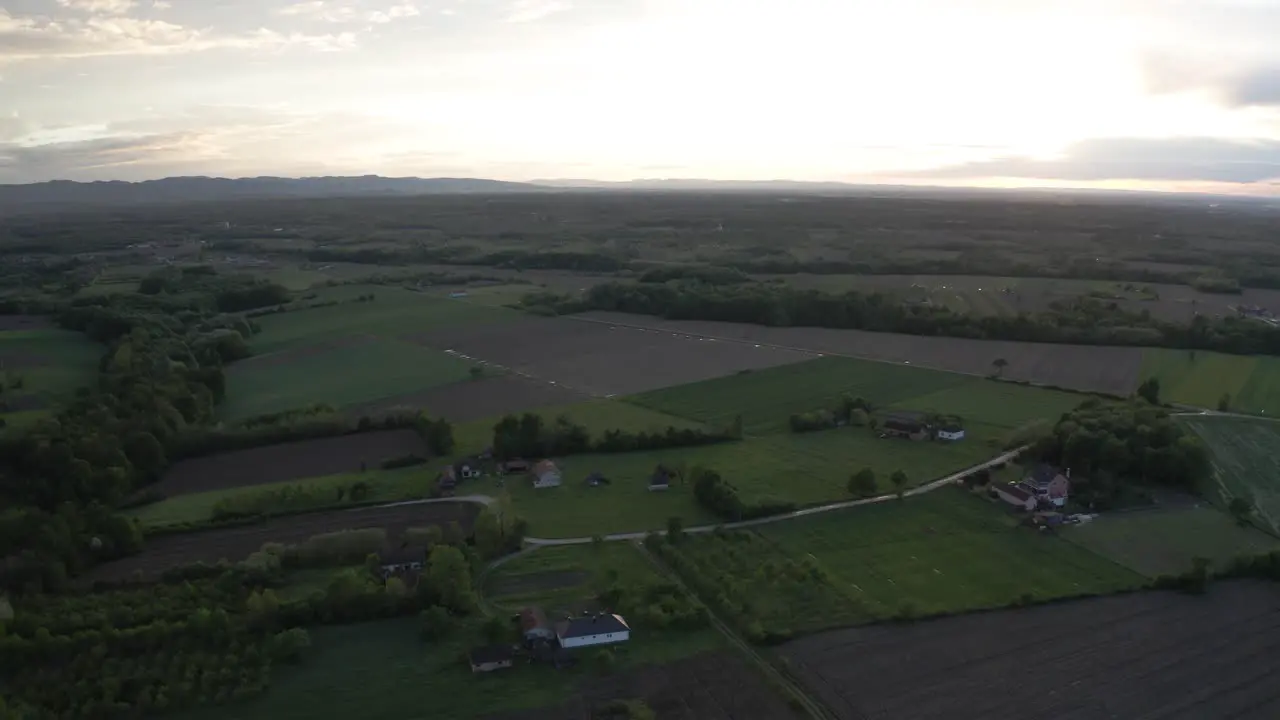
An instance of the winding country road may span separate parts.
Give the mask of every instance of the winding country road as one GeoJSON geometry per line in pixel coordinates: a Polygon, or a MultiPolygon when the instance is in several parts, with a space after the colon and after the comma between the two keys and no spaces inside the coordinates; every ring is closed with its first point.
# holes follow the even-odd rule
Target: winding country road
{"type": "MultiPolygon", "coordinates": [[[[690,533],[710,532],[718,528],[731,529],[749,527],[795,519],[837,510],[889,501],[898,498],[894,493],[878,496],[826,504],[777,515],[743,521],[704,525],[684,528],[683,532],[690,533]]],[[[906,491],[905,496],[920,495],[957,482],[970,474],[1013,459],[1028,446],[1023,446],[1004,453],[984,462],[906,491]]],[[[425,504],[467,502],[488,505],[496,501],[494,497],[483,495],[470,495],[458,497],[403,501],[374,507],[395,507],[425,504]]],[[[531,546],[548,546],[590,544],[594,537],[547,538],[524,537],[524,544],[531,546]]],[[[600,536],[606,541],[631,541],[642,540],[651,532],[665,533],[665,530],[617,533],[600,536]]]]}

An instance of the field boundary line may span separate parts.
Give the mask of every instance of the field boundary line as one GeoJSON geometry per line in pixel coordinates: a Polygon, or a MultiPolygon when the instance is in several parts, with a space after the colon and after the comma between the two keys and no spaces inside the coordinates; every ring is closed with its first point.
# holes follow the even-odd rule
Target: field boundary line
{"type": "Polygon", "coordinates": [[[801,705],[807,714],[816,720],[835,720],[835,715],[823,704],[809,695],[802,686],[766,659],[730,627],[685,584],[682,578],[640,543],[632,541],[632,545],[653,565],[659,574],[671,580],[687,595],[703,607],[712,626],[727,638],[733,646],[743,654],[801,705]]]}

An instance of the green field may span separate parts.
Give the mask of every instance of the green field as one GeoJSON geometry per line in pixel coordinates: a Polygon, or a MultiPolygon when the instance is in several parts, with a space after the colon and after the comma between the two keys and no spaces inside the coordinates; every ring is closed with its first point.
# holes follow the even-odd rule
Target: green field
{"type": "Polygon", "coordinates": [[[1221,396],[1230,394],[1232,411],[1280,416],[1280,358],[1257,356],[1237,356],[1211,352],[1148,348],[1143,353],[1142,378],[1156,377],[1160,380],[1162,400],[1216,409],[1221,396]]]}
{"type": "Polygon", "coordinates": [[[97,364],[104,351],[103,347],[91,341],[84,334],[58,329],[0,331],[0,382],[6,385],[0,401],[7,400],[16,408],[11,412],[0,411],[0,416],[7,424],[22,425],[47,415],[49,406],[71,398],[76,388],[93,386],[96,381],[97,364]]]}
{"type": "Polygon", "coordinates": [[[1280,533],[1280,423],[1271,420],[1230,417],[1192,417],[1182,418],[1211,448],[1219,498],[1224,505],[1232,498],[1242,496],[1251,498],[1256,509],[1256,520],[1272,533],[1280,533]]]}
{"type": "Polygon", "coordinates": [[[823,358],[653,391],[630,397],[629,401],[671,414],[720,425],[730,422],[739,414],[743,415],[745,433],[756,434],[786,431],[789,415],[829,407],[844,394],[863,398],[877,406],[892,405],[974,381],[968,376],[889,363],[882,363],[838,357],[823,358]]]}
{"type": "Polygon", "coordinates": [[[649,392],[627,398],[632,403],[713,424],[725,424],[741,413],[747,434],[786,433],[789,415],[833,407],[843,395],[863,398],[874,406],[958,414],[968,422],[1013,429],[1036,419],[1053,419],[1082,402],[1086,397],[1075,394],[999,382],[969,376],[902,365],[838,357],[823,358],[649,392]]]}
{"type": "Polygon", "coordinates": [[[323,402],[337,408],[406,394],[468,378],[473,364],[451,355],[399,340],[369,337],[348,344],[284,358],[268,356],[253,358],[231,365],[227,373],[227,399],[221,410],[222,419],[231,421],[323,402]]]}
{"type": "Polygon", "coordinates": [[[1280,541],[1251,527],[1242,527],[1222,511],[1206,505],[1105,514],[1085,524],[1062,529],[1062,537],[1148,576],[1186,572],[1192,565],[1193,558],[1204,557],[1220,567],[1240,556],[1261,554],[1280,548],[1280,541]]]}
{"type": "Polygon", "coordinates": [[[508,321],[521,317],[517,311],[447,300],[397,287],[372,286],[342,286],[318,291],[319,300],[340,300],[371,292],[376,298],[371,302],[345,302],[332,306],[268,315],[256,319],[263,331],[250,340],[250,347],[256,355],[332,342],[351,336],[371,335],[389,337],[410,335],[444,327],[508,321]]]}
{"type": "Polygon", "coordinates": [[[134,509],[131,514],[145,529],[209,521],[218,502],[227,499],[268,493],[287,486],[304,487],[327,502],[305,509],[353,504],[349,499],[337,500],[337,490],[360,481],[368,483],[373,490],[361,503],[389,502],[427,497],[435,482],[436,471],[421,467],[407,467],[389,470],[371,469],[362,473],[345,473],[283,482],[231,488],[177,496],[134,509]]]}
{"type": "Polygon", "coordinates": [[[1016,521],[987,500],[958,489],[946,488],[901,502],[888,502],[762,526],[760,531],[795,557],[813,557],[828,573],[835,583],[877,617],[895,616],[907,603],[915,613],[947,613],[1007,605],[1025,596],[1037,601],[1066,596],[1112,592],[1138,586],[1145,580],[1132,571],[1059,538],[1041,535],[1016,525],[1016,521]]]}

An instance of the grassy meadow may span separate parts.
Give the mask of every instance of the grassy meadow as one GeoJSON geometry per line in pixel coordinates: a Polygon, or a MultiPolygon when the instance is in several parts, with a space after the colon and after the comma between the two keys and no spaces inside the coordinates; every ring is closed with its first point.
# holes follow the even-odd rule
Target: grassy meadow
{"type": "Polygon", "coordinates": [[[93,386],[96,381],[97,365],[104,351],[103,347],[91,341],[81,333],[57,329],[0,330],[0,384],[4,385],[0,397],[0,418],[6,427],[20,427],[50,415],[58,403],[70,399],[77,388],[93,386]]]}
{"type": "Polygon", "coordinates": [[[324,402],[336,408],[393,397],[467,379],[473,364],[449,354],[436,351],[405,341],[376,337],[354,338],[350,343],[299,354],[284,361],[270,356],[249,359],[230,365],[227,374],[227,398],[221,409],[222,418],[229,421],[324,402]]]}
{"type": "Polygon", "coordinates": [[[1148,348],[1143,353],[1142,378],[1154,377],[1160,380],[1162,400],[1215,409],[1224,394],[1230,395],[1230,409],[1240,412],[1280,416],[1280,358],[1257,356],[1241,356],[1201,351],[1148,348]]]}
{"type": "Polygon", "coordinates": [[[1219,567],[1242,555],[1256,555],[1280,548],[1280,541],[1250,526],[1242,526],[1219,509],[1206,505],[1190,505],[1183,507],[1104,514],[1083,525],[1065,528],[1061,532],[1062,537],[1145,575],[1177,574],[1189,570],[1195,557],[1207,558],[1219,567]]]}
{"type": "Polygon", "coordinates": [[[760,532],[794,557],[811,557],[819,563],[837,586],[875,617],[890,617],[909,607],[916,614],[948,613],[1007,605],[1024,597],[1037,601],[1066,596],[1112,592],[1137,587],[1145,578],[1116,563],[1066,541],[1017,526],[1014,518],[986,499],[957,489],[945,489],[899,502],[887,502],[761,526],[760,532]]]}
{"type": "Polygon", "coordinates": [[[1248,497],[1255,506],[1255,521],[1271,533],[1280,534],[1280,421],[1231,417],[1203,417],[1193,416],[1181,418],[1211,447],[1217,486],[1217,498],[1224,505],[1235,497],[1248,497]]]}
{"type": "Polygon", "coordinates": [[[518,556],[500,566],[487,577],[482,591],[491,605],[514,611],[526,605],[539,605],[550,611],[559,608],[576,606],[593,598],[597,588],[606,585],[605,579],[613,577],[624,586],[650,585],[664,581],[653,565],[633,544],[625,542],[609,542],[599,546],[577,545],[541,547],[518,556]]]}

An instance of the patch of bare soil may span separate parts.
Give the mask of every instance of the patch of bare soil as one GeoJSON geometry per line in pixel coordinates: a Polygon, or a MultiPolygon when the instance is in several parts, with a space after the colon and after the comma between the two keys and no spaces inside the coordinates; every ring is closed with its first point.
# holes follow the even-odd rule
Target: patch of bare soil
{"type": "Polygon", "coordinates": [[[1268,720],[1280,717],[1280,686],[1274,681],[1280,671],[1280,585],[1255,582],[1236,582],[1217,585],[1205,596],[1149,592],[964,616],[904,625],[883,625],[828,632],[793,641],[780,649],[800,677],[841,718],[864,720],[989,720],[995,718],[1040,718],[1046,720],[1082,720],[1088,718],[1159,718],[1170,720],[1233,718],[1268,720]]]}
{"type": "Polygon", "coordinates": [[[571,404],[589,399],[589,395],[561,385],[555,385],[516,375],[503,375],[474,380],[468,380],[428,389],[421,392],[388,398],[374,402],[348,407],[344,411],[348,416],[373,415],[400,408],[407,408],[424,411],[434,417],[443,417],[452,422],[464,422],[551,406],[571,404]]]}
{"type": "Polygon", "coordinates": [[[762,679],[758,672],[734,652],[703,653],[665,665],[648,665],[611,676],[584,681],[577,696],[570,702],[555,707],[490,715],[485,720],[592,720],[595,710],[616,699],[642,699],[653,709],[658,720],[786,720],[800,717],[762,679]]]}
{"type": "Polygon", "coordinates": [[[0,332],[6,331],[48,329],[56,326],[45,316],[23,315],[0,315],[0,332]]]}
{"type": "MultiPolygon", "coordinates": [[[[1142,356],[1141,348],[1050,344],[894,334],[841,329],[773,327],[727,322],[669,320],[655,317],[606,312],[589,312],[574,317],[585,324],[622,323],[661,332],[720,338],[734,342],[725,344],[741,354],[749,354],[742,345],[769,344],[815,353],[839,354],[977,375],[991,374],[995,358],[1002,358],[1009,362],[1003,373],[1006,378],[1081,390],[1127,395],[1132,392],[1139,381],[1142,356]]],[[[750,353],[764,349],[752,347],[750,353]]]]}
{"type": "Polygon", "coordinates": [[[173,496],[358,471],[363,467],[375,468],[384,460],[410,454],[427,455],[427,449],[420,436],[414,430],[402,429],[360,433],[336,437],[286,443],[184,460],[172,465],[155,488],[166,496],[173,496]]]}
{"type": "Polygon", "coordinates": [[[723,376],[750,369],[758,369],[810,359],[816,355],[809,351],[758,347],[748,352],[738,345],[715,342],[666,331],[581,322],[565,318],[531,318],[523,321],[495,326],[444,329],[415,335],[408,339],[439,350],[451,350],[477,360],[483,360],[538,379],[597,396],[630,394],[723,376]]]}
{"type": "Polygon", "coordinates": [[[89,580],[117,581],[127,579],[139,570],[145,576],[157,575],[170,568],[199,562],[214,563],[220,560],[239,561],[269,542],[297,544],[319,534],[352,529],[385,528],[393,538],[408,529],[456,522],[468,531],[480,507],[472,503],[454,502],[348,509],[283,517],[254,525],[159,536],[148,539],[142,553],[97,567],[88,576],[89,580]]]}

